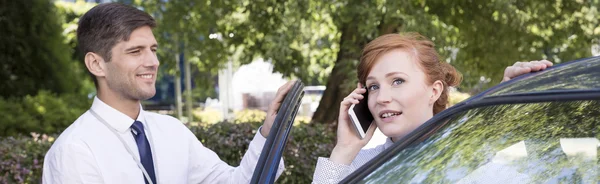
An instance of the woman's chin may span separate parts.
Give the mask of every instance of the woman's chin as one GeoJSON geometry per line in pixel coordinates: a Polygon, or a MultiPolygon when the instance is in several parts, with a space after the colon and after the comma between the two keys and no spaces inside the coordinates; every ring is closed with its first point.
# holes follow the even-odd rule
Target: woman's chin
{"type": "Polygon", "coordinates": [[[402,137],[407,134],[403,131],[399,131],[397,127],[396,128],[387,126],[389,127],[379,127],[381,132],[387,137],[389,137],[393,138],[394,141],[402,137]]]}

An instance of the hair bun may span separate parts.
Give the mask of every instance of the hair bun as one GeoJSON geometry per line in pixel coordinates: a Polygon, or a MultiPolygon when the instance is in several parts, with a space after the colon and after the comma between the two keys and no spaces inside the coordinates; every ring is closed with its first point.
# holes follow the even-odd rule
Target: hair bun
{"type": "Polygon", "coordinates": [[[444,79],[447,85],[450,86],[454,87],[460,84],[462,80],[462,74],[456,70],[453,66],[448,63],[442,61],[441,64],[445,73],[445,77],[444,79]]]}

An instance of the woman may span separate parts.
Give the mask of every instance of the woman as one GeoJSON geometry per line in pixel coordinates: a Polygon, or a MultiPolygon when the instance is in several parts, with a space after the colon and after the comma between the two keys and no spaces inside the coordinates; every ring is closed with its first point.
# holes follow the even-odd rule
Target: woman
{"type": "MultiPolygon", "coordinates": [[[[458,85],[463,78],[452,65],[440,60],[432,42],[417,33],[410,33],[406,34],[391,34],[380,36],[365,46],[357,70],[359,82],[356,89],[341,102],[340,110],[338,119],[337,142],[329,158],[319,158],[313,178],[313,183],[336,183],[397,141],[446,108],[448,101],[449,87],[458,85]],[[364,98],[365,92],[368,97],[367,101],[369,109],[374,118],[374,122],[368,130],[365,138],[361,140],[353,128],[348,115],[348,109],[353,104],[358,104],[359,100],[364,98]],[[376,127],[389,138],[385,143],[374,148],[361,150],[372,137],[376,127]]],[[[507,81],[517,76],[534,71],[542,70],[553,65],[548,60],[521,63],[520,61],[505,69],[503,81],[507,81]]]]}

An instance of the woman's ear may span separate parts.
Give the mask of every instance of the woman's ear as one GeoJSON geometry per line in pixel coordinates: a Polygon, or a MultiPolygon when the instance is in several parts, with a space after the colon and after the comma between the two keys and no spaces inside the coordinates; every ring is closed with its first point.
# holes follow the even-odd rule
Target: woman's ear
{"type": "Polygon", "coordinates": [[[99,55],[95,53],[91,52],[87,52],[84,58],[85,65],[89,72],[98,77],[103,76],[105,76],[105,67],[103,58],[99,55]]]}
{"type": "Polygon", "coordinates": [[[432,85],[431,92],[432,92],[430,98],[429,104],[432,105],[438,100],[442,93],[444,89],[444,85],[443,84],[440,80],[436,80],[432,85]]]}

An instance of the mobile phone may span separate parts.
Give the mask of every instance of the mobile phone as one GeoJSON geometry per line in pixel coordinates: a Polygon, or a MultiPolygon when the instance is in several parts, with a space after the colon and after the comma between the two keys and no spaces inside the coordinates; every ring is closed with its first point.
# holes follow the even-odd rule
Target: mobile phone
{"type": "Polygon", "coordinates": [[[355,128],[361,139],[364,139],[368,130],[374,119],[368,107],[367,93],[363,94],[364,98],[360,100],[358,104],[354,104],[350,106],[348,113],[352,122],[355,128]]]}

